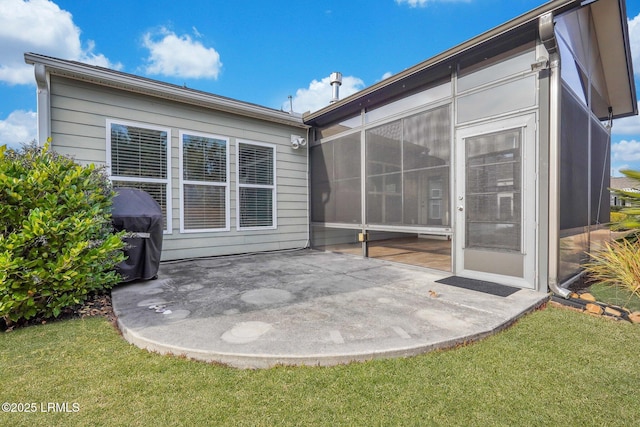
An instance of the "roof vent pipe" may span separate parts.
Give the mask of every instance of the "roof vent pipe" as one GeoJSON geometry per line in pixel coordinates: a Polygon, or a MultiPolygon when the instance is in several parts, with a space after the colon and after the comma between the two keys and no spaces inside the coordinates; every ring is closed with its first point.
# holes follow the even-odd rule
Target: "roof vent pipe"
{"type": "Polygon", "coordinates": [[[330,83],[332,87],[332,98],[330,102],[330,103],[334,103],[338,101],[339,99],[339,88],[342,83],[342,74],[339,72],[333,72],[330,76],[330,83]]]}

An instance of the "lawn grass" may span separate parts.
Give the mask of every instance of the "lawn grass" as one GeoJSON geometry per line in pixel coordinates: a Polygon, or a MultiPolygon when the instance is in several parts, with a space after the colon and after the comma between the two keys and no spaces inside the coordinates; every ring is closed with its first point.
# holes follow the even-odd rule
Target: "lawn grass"
{"type": "Polygon", "coordinates": [[[598,301],[620,306],[625,307],[632,311],[640,311],[640,298],[636,295],[624,288],[609,285],[601,283],[595,283],[590,286],[589,291],[598,301]]]}
{"type": "Polygon", "coordinates": [[[105,319],[69,320],[15,330],[0,337],[0,377],[2,381],[2,402],[76,402],[80,409],[78,413],[0,413],[0,425],[24,426],[77,425],[139,426],[190,425],[332,425],[476,425],[480,426],[519,425],[640,425],[638,390],[640,379],[640,327],[550,306],[526,316],[509,329],[475,344],[410,358],[375,361],[327,368],[281,367],[264,370],[240,370],[149,353],[127,344],[105,319]]]}

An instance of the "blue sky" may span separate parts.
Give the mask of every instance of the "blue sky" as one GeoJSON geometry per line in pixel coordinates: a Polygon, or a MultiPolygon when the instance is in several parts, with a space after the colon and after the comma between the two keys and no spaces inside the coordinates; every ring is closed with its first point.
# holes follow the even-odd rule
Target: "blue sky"
{"type": "MultiPolygon", "coordinates": [[[[288,96],[292,94],[295,112],[312,111],[327,105],[331,95],[328,76],[335,70],[343,73],[342,97],[371,85],[543,4],[544,0],[237,0],[232,1],[202,0],[171,1],[167,0],[0,0],[0,143],[15,146],[35,138],[36,92],[32,67],[24,64],[23,52],[31,52],[90,63],[274,108],[288,108],[288,96]]],[[[612,170],[615,175],[620,168],[640,169],[640,117],[620,119],[614,123],[612,141],[612,170]]],[[[640,88],[640,0],[626,0],[637,87],[640,88]]]]}

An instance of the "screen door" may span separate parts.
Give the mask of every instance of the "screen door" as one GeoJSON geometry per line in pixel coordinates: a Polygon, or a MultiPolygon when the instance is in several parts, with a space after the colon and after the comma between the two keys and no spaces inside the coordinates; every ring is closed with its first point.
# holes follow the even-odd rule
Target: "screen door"
{"type": "Polygon", "coordinates": [[[535,115],[528,115],[473,126],[458,130],[456,141],[457,176],[456,195],[456,274],[468,277],[516,286],[533,288],[535,280],[536,185],[535,144],[535,115]]]}

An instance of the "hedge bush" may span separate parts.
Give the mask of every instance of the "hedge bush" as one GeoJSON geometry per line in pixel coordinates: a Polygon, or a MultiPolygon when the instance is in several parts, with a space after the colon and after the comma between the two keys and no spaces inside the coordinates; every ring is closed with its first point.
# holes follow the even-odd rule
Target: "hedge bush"
{"type": "Polygon", "coordinates": [[[103,171],[92,166],[80,166],[71,159],[53,152],[48,145],[39,148],[32,144],[15,151],[0,146],[0,316],[8,324],[36,317],[49,318],[58,316],[66,308],[82,303],[93,292],[109,288],[120,280],[114,269],[115,265],[124,259],[122,233],[114,233],[111,223],[111,207],[114,194],[109,181],[103,171]]]}
{"type": "Polygon", "coordinates": [[[612,228],[615,230],[631,230],[631,238],[637,240],[640,227],[640,190],[640,171],[628,170],[623,170],[622,173],[627,177],[637,182],[633,190],[611,189],[611,193],[615,195],[621,200],[625,201],[625,206],[620,208],[619,212],[623,216],[612,217],[612,228]]]}

